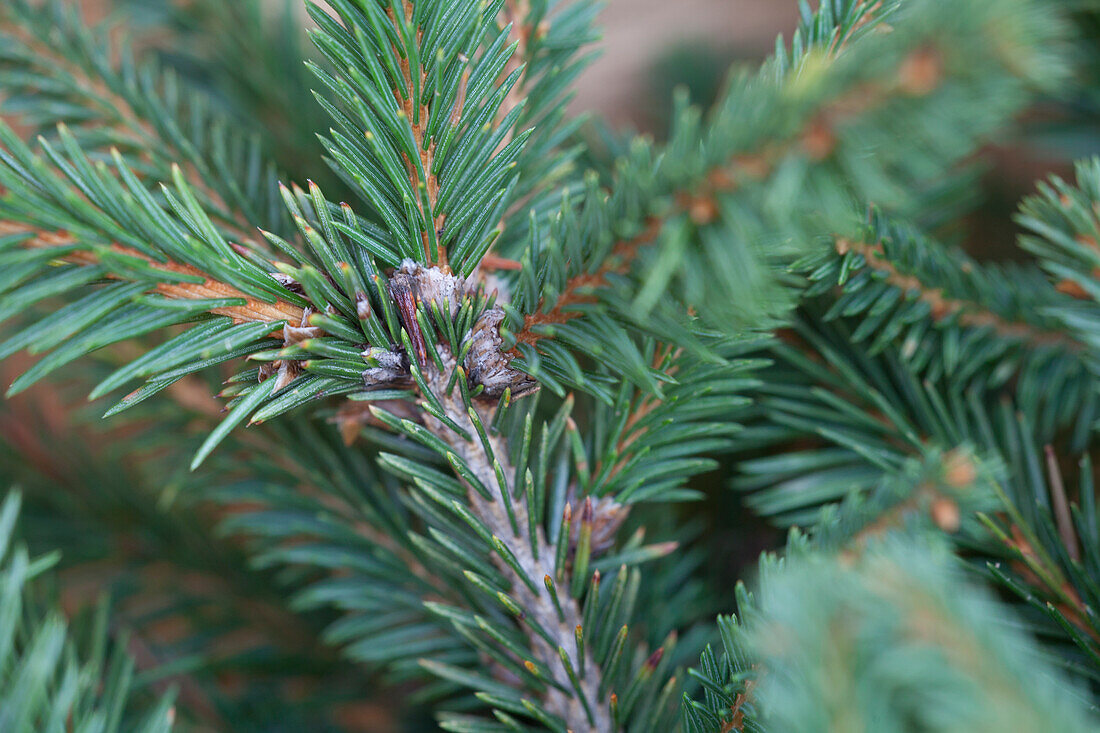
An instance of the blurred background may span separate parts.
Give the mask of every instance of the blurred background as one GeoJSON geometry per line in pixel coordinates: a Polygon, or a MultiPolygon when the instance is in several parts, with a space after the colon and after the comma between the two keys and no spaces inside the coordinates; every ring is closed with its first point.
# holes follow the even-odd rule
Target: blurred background
{"type": "Polygon", "coordinates": [[[682,83],[692,86],[696,98],[709,96],[720,82],[724,71],[734,59],[753,60],[763,58],[773,47],[778,33],[789,35],[797,20],[797,6],[792,0],[608,0],[601,16],[603,39],[599,46],[601,55],[580,79],[575,109],[596,111],[613,126],[633,126],[645,129],[664,126],[672,86],[682,83]]]}
{"type": "MultiPolygon", "coordinates": [[[[778,32],[789,34],[797,19],[797,0],[605,0],[600,23],[604,38],[598,45],[599,56],[578,82],[574,110],[597,112],[613,125],[645,129],[661,124],[668,96],[662,92],[681,80],[704,88],[716,86],[731,59],[761,59],[773,46],[778,32]]],[[[162,4],[162,0],[73,0],[91,21],[105,19],[113,7],[124,6],[128,15],[162,4]]],[[[292,0],[302,7],[302,23],[308,23],[303,2],[292,0]]],[[[269,0],[273,7],[287,0],[269,0]]]]}

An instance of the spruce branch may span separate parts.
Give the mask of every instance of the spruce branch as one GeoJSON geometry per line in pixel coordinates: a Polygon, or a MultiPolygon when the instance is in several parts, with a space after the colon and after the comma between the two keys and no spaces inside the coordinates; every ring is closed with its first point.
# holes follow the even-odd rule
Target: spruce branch
{"type": "MultiPolygon", "coordinates": [[[[492,409],[476,402],[467,409],[457,386],[448,387],[450,372],[457,367],[451,355],[441,348],[442,370],[429,365],[424,382],[440,403],[447,422],[426,414],[425,427],[447,443],[481,487],[497,487],[493,495],[486,497],[467,479],[461,479],[467,488],[467,502],[474,515],[494,538],[502,538],[508,550],[493,557],[498,570],[509,580],[511,597],[522,612],[521,621],[537,661],[550,671],[557,685],[549,689],[543,703],[548,712],[561,718],[569,730],[613,731],[610,713],[601,690],[601,676],[590,649],[578,653],[576,635],[585,633],[581,603],[565,595],[564,577],[555,563],[560,548],[547,540],[541,527],[536,527],[532,538],[519,530],[528,523],[531,511],[524,494],[517,492],[514,484],[515,468],[508,458],[513,452],[504,437],[488,435],[486,441],[475,438],[492,422],[492,409]],[[553,591],[542,583],[546,577],[555,580],[561,590],[553,591]]],[[[591,526],[599,521],[590,499],[581,508],[581,524],[591,526]]]]}
{"type": "Polygon", "coordinates": [[[1038,677],[1033,672],[1047,663],[1039,649],[1018,633],[1014,618],[996,605],[987,592],[966,579],[956,560],[941,546],[912,533],[898,532],[877,541],[857,560],[817,555],[793,541],[786,560],[763,559],[759,594],[738,593],[741,618],[720,618],[725,656],[720,659],[709,649],[694,675],[705,683],[706,697],[685,702],[685,729],[691,733],[716,730],[732,721],[732,705],[750,684],[752,689],[751,730],[849,728],[888,724],[942,727],[938,706],[929,702],[948,692],[946,686],[967,685],[968,703],[952,713],[949,720],[976,728],[1024,725],[1042,727],[1055,718],[1064,730],[1089,730],[1091,721],[1076,702],[1074,685],[1048,667],[1038,677]],[[895,702],[885,709],[879,704],[887,689],[895,702]],[[912,660],[908,665],[892,655],[912,660]]]}
{"type": "MultiPolygon", "coordinates": [[[[790,302],[766,273],[772,265],[792,261],[810,250],[815,233],[828,228],[844,236],[860,228],[856,211],[823,221],[805,211],[843,211],[843,201],[872,200],[895,211],[911,213],[916,203],[902,193],[956,160],[956,156],[1020,107],[1035,76],[1019,77],[1017,65],[1005,53],[1006,45],[1056,38],[1057,30],[1042,22],[1018,34],[1029,16],[1014,6],[1004,12],[1013,31],[990,21],[991,8],[967,5],[960,26],[941,27],[933,4],[852,3],[824,4],[817,15],[809,13],[789,52],[783,49],[756,75],[734,76],[724,96],[707,119],[683,105],[677,112],[670,142],[661,150],[637,140],[617,163],[611,195],[600,186],[588,184],[580,207],[540,234],[524,267],[533,273],[517,275],[505,332],[506,344],[517,349],[516,365],[544,381],[570,376],[562,385],[581,390],[586,381],[549,341],[602,358],[600,342],[592,337],[618,319],[636,328],[648,326],[673,288],[688,305],[697,305],[703,324],[728,330],[762,315],[738,310],[741,300],[727,293],[751,292],[753,302],[781,312],[790,302]],[[907,119],[915,139],[928,134],[916,120],[936,118],[960,96],[990,101],[972,117],[951,116],[955,142],[968,141],[951,151],[941,145],[917,167],[896,144],[875,146],[874,154],[865,153],[876,128],[907,119]],[[786,179],[776,174],[796,168],[801,195],[783,199],[800,202],[799,211],[774,211],[768,191],[786,179]],[[1017,90],[1007,98],[967,69],[977,62],[1017,90]],[[970,58],[977,38],[991,53],[970,58]],[[768,251],[762,243],[782,238],[788,246],[768,251]],[[889,16],[892,33],[873,32],[889,16]],[[592,229],[603,222],[615,222],[616,231],[592,229]],[[955,43],[946,40],[955,32],[966,38],[955,43]]],[[[1045,67],[1056,76],[1058,66],[1044,58],[1045,67]]]]}
{"type": "MultiPolygon", "coordinates": [[[[850,350],[851,331],[841,323],[806,319],[768,352],[776,358],[776,366],[763,373],[759,418],[750,421],[738,437],[744,450],[785,446],[780,454],[742,461],[736,486],[750,493],[747,501],[762,514],[786,524],[819,524],[821,507],[852,499],[857,515],[871,517],[906,498],[884,488],[913,459],[925,460],[930,449],[946,454],[968,445],[987,463],[996,467],[1008,450],[976,425],[984,425],[993,419],[975,389],[962,393],[944,378],[930,379],[893,349],[883,349],[874,357],[850,350]],[[884,497],[860,509],[856,498],[878,495],[884,497]]],[[[971,511],[988,509],[988,495],[971,491],[971,511]]]]}
{"type": "MultiPolygon", "coordinates": [[[[265,721],[318,721],[311,703],[291,699],[259,709],[251,709],[247,693],[218,684],[230,673],[251,688],[278,691],[294,685],[307,686],[332,702],[331,719],[337,718],[355,684],[351,666],[324,648],[318,616],[291,612],[286,603],[287,582],[254,567],[235,544],[208,534],[222,513],[188,499],[174,501],[171,512],[164,511],[165,487],[182,480],[181,495],[188,497],[203,490],[211,477],[173,476],[187,450],[184,426],[195,421],[172,405],[153,422],[145,415],[102,435],[60,427],[57,412],[71,408],[57,392],[42,391],[11,402],[12,412],[0,418],[0,472],[20,482],[26,499],[21,533],[35,546],[51,546],[63,552],[60,579],[66,610],[77,609],[109,592],[112,599],[112,629],[125,628],[130,637],[127,646],[141,674],[158,678],[152,687],[159,693],[178,687],[179,718],[208,725],[266,725],[265,721]],[[139,428],[150,456],[133,451],[132,437],[139,428]],[[188,662],[168,677],[162,673],[184,652],[188,662]]],[[[253,453],[277,452],[253,435],[247,445],[253,453]]]]}
{"type": "Polygon", "coordinates": [[[312,38],[337,71],[330,73],[316,66],[312,70],[338,103],[319,98],[337,125],[324,142],[337,172],[351,185],[385,225],[378,255],[394,267],[406,258],[430,265],[448,265],[463,277],[471,274],[500,232],[497,226],[507,208],[530,131],[516,130],[521,108],[510,110],[498,124],[493,121],[520,72],[516,70],[498,86],[497,80],[513,52],[503,31],[494,29],[495,13],[469,4],[452,9],[405,2],[366,4],[360,7],[337,1],[338,21],[314,7],[310,13],[320,26],[312,38]],[[370,44],[371,52],[364,57],[359,42],[370,44]],[[363,35],[362,28],[374,28],[370,36],[363,35]]]}
{"type": "Polygon", "coordinates": [[[977,329],[991,329],[1002,338],[1025,342],[1033,346],[1044,347],[1054,346],[1071,353],[1079,351],[1084,347],[1065,333],[1041,330],[1026,322],[1008,320],[991,311],[980,303],[946,296],[942,288],[924,283],[919,276],[904,273],[885,255],[883,243],[870,243],[856,242],[841,238],[835,241],[836,253],[843,257],[849,253],[859,255],[870,269],[884,276],[882,281],[904,292],[915,295],[916,299],[929,305],[931,320],[942,321],[954,318],[961,325],[977,329]]]}
{"type": "MultiPolygon", "coordinates": [[[[982,403],[985,398],[1008,398],[1031,418],[1040,440],[1049,440],[1064,427],[1072,427],[1072,446],[1084,445],[1091,420],[1095,376],[1085,339],[1056,316],[1073,301],[1057,291],[1037,269],[975,262],[960,252],[915,234],[912,228],[896,224],[876,211],[857,241],[877,243],[852,249],[846,240],[840,241],[842,253],[826,249],[795,264],[794,270],[809,279],[797,333],[814,333],[810,340],[785,331],[787,345],[777,351],[781,363],[789,363],[815,383],[849,396],[890,427],[884,432],[889,451],[912,440],[914,434],[936,441],[965,439],[1001,453],[1001,447],[968,424],[970,419],[985,422],[990,409],[982,403]],[[914,408],[903,394],[912,389],[929,400],[928,408],[914,408]],[[1057,374],[1058,392],[1050,390],[1051,375],[1057,374]],[[858,351],[840,342],[851,338],[858,351]]],[[[777,377],[775,390],[776,420],[789,428],[823,434],[823,427],[797,417],[790,378],[777,377]]],[[[825,440],[830,444],[858,446],[865,438],[847,444],[851,429],[863,436],[863,429],[829,405],[828,412],[838,418],[825,440]]],[[[842,475],[838,453],[827,471],[842,475]]]]}
{"type": "Polygon", "coordinates": [[[121,149],[132,163],[138,176],[156,182],[170,179],[172,165],[178,165],[218,222],[242,242],[254,240],[256,224],[281,231],[286,218],[270,206],[274,192],[274,170],[265,166],[257,137],[240,133],[229,120],[221,118],[201,93],[180,82],[174,74],[134,58],[129,50],[111,43],[104,32],[84,28],[78,14],[57,0],[36,4],[15,0],[0,11],[0,34],[8,41],[0,62],[13,119],[45,131],[65,123],[87,151],[121,149]],[[55,105],[27,104],[27,99],[41,100],[44,95],[54,99],[55,105]]]}
{"type": "MultiPolygon", "coordinates": [[[[245,301],[240,305],[210,307],[207,313],[231,317],[234,323],[265,322],[282,322],[297,324],[303,320],[306,312],[299,306],[280,300],[270,303],[251,298],[230,285],[206,277],[194,266],[167,261],[159,262],[133,249],[112,243],[110,250],[115,253],[144,262],[152,269],[185,276],[190,280],[201,280],[201,282],[165,282],[153,286],[152,291],[171,299],[221,301],[245,301]]],[[[19,239],[21,247],[31,250],[60,250],[56,260],[86,266],[98,266],[100,262],[95,253],[85,250],[81,251],[79,242],[69,234],[59,231],[36,230],[12,221],[0,221],[0,237],[14,237],[19,239]]]]}
{"type": "MultiPolygon", "coordinates": [[[[859,567],[892,543],[923,541],[943,542],[945,538],[977,537],[975,513],[996,506],[990,484],[1000,479],[1000,466],[981,460],[966,448],[944,452],[932,450],[918,458],[908,460],[865,496],[850,495],[840,506],[825,508],[805,531],[793,528],[782,555],[765,554],[760,557],[757,585],[761,593],[804,563],[829,562],[845,568],[859,567]]],[[[757,690],[776,681],[768,679],[774,672],[772,653],[777,652],[773,612],[763,613],[757,598],[741,581],[735,587],[737,616],[719,616],[717,623],[724,652],[720,657],[710,645],[704,650],[698,667],[689,671],[689,676],[703,684],[699,695],[686,695],[681,710],[686,731],[770,731],[769,722],[782,714],[762,706],[757,690]],[[757,634],[755,649],[748,636],[750,628],[757,634]]],[[[854,695],[847,705],[856,711],[859,701],[854,695]]]]}
{"type": "Polygon", "coordinates": [[[1013,480],[1006,482],[999,492],[1002,512],[983,517],[990,536],[982,548],[990,558],[986,566],[989,576],[1021,600],[1021,607],[1057,649],[1060,662],[1075,674],[1100,660],[1100,629],[1095,619],[1100,596],[1097,592],[1095,554],[1089,549],[1096,534],[1096,499],[1091,457],[1086,453],[1077,460],[1078,477],[1074,502],[1070,502],[1055,452],[1049,445],[1040,447],[1031,437],[1030,427],[1025,417],[1003,420],[1004,441],[1016,449],[1012,464],[1039,465],[1045,453],[1046,473],[1013,471],[1013,480]]]}
{"type": "Polygon", "coordinates": [[[14,540],[15,526],[21,503],[20,493],[10,492],[0,506],[0,608],[4,609],[0,634],[0,726],[11,731],[61,729],[67,725],[109,731],[132,730],[147,733],[165,733],[171,730],[176,716],[172,697],[165,695],[142,713],[134,701],[136,697],[132,676],[134,663],[125,652],[125,642],[112,642],[107,631],[107,603],[101,603],[94,617],[79,625],[79,636],[58,610],[56,600],[34,589],[42,583],[41,576],[56,563],[57,555],[31,558],[26,548],[14,540]],[[75,640],[82,635],[88,640],[80,645],[75,640]]]}
{"type": "Polygon", "coordinates": [[[989,488],[990,483],[996,480],[999,466],[980,461],[965,448],[957,448],[946,453],[933,452],[923,457],[921,467],[915,470],[911,464],[897,472],[899,477],[890,476],[864,500],[851,500],[837,507],[837,518],[824,519],[813,539],[821,546],[842,547],[844,557],[858,556],[870,545],[891,532],[916,524],[933,527],[949,537],[964,529],[973,533],[975,515],[983,509],[994,506],[989,488]]]}
{"type": "MultiPolygon", "coordinates": [[[[41,322],[44,328],[29,326],[5,341],[0,353],[57,348],[12,385],[17,392],[83,354],[169,326],[190,321],[197,325],[117,370],[92,393],[98,396],[136,377],[152,377],[145,386],[124,398],[111,412],[129,408],[196,370],[272,348],[271,335],[281,336],[284,349],[294,350],[304,338],[320,335],[312,321],[323,323],[327,332],[356,333],[363,325],[343,325],[339,318],[355,317],[356,309],[308,260],[318,256],[343,279],[353,274],[339,268],[331,251],[324,248],[301,254],[274,233],[263,233],[292,264],[274,262],[266,251],[228,240],[177,165],[170,168],[172,186],[161,185],[158,198],[149,192],[119,151],[112,151],[113,169],[100,160],[93,163],[66,125],[59,128],[57,146],[40,137],[40,155],[0,124],[3,149],[0,184],[8,189],[0,207],[0,218],[7,220],[0,257],[15,265],[0,287],[7,295],[6,319],[48,297],[83,291],[82,298],[41,322]],[[116,286],[87,287],[103,278],[119,281],[116,286]]],[[[274,398],[264,414],[275,414],[320,394],[354,390],[354,385],[328,379],[307,379],[307,389],[284,395],[279,392],[301,373],[301,349],[290,358],[266,358],[276,381],[242,390],[252,395],[243,401],[257,411],[260,396],[274,398]]],[[[329,205],[314,188],[317,203],[327,209],[320,215],[301,191],[282,189],[284,204],[295,214],[303,237],[317,236],[303,216],[312,216],[318,228],[331,232],[329,205]]],[[[347,290],[355,295],[365,293],[371,265],[354,259],[344,251],[338,259],[360,266],[347,290]]],[[[231,413],[202,452],[203,457],[246,414],[239,410],[231,413]]],[[[328,362],[315,368],[333,374],[328,362]]]]}
{"type": "Polygon", "coordinates": [[[724,359],[720,362],[702,361],[683,348],[657,342],[647,345],[653,370],[667,379],[658,393],[624,385],[611,405],[597,405],[595,420],[607,426],[591,447],[591,469],[583,471],[582,491],[597,496],[611,498],[627,507],[637,502],[689,500],[698,495],[686,486],[690,477],[707,472],[717,465],[710,457],[728,451],[741,427],[735,420],[748,413],[749,400],[744,395],[760,385],[754,372],[767,366],[767,362],[746,358],[766,340],[747,337],[730,341],[707,343],[710,348],[724,359]]]}
{"type": "Polygon", "coordinates": [[[1098,343],[1096,332],[1100,316],[1096,305],[1100,296],[1098,273],[1100,269],[1100,221],[1095,211],[1100,198],[1100,159],[1093,158],[1077,162],[1075,179],[1072,183],[1056,177],[1040,183],[1038,193],[1025,199],[1015,220],[1028,232],[1019,240],[1022,247],[1036,255],[1057,289],[1078,301],[1052,309],[1059,319],[1083,341],[1093,348],[1098,343]]]}

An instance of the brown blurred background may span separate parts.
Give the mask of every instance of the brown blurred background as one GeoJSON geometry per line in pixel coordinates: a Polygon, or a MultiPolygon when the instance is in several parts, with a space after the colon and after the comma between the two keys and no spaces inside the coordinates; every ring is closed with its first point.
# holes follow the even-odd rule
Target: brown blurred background
{"type": "MultiPolygon", "coordinates": [[[[694,57],[697,66],[709,59],[725,62],[735,58],[761,58],[770,50],[778,33],[789,35],[797,20],[796,0],[605,0],[599,23],[603,37],[599,45],[600,56],[579,80],[574,109],[597,112],[615,126],[649,127],[653,113],[653,73],[662,61],[694,57]]],[[[89,20],[102,19],[112,0],[71,0],[82,8],[89,20]]],[[[713,74],[725,68],[725,63],[716,63],[707,72],[713,74]]],[[[269,0],[274,4],[284,0],[269,0]]]]}
{"type": "Polygon", "coordinates": [[[763,58],[773,46],[777,34],[783,32],[788,38],[797,21],[796,1],[792,0],[609,0],[599,20],[604,37],[599,46],[601,55],[580,80],[575,106],[579,109],[597,111],[614,125],[632,124],[647,126],[654,114],[653,105],[664,106],[667,101],[653,98],[665,80],[652,78],[663,69],[685,72],[684,63],[706,67],[697,71],[714,76],[725,70],[728,61],[737,58],[763,58]]]}

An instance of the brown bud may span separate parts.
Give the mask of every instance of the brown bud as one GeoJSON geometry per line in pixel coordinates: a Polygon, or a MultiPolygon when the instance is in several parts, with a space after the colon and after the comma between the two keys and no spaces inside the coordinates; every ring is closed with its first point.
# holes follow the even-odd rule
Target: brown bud
{"type": "Polygon", "coordinates": [[[802,138],[802,148],[810,158],[816,161],[822,160],[829,156],[833,151],[837,142],[834,132],[826,121],[818,119],[810,123],[802,138]]]}
{"type": "Polygon", "coordinates": [[[935,90],[942,78],[942,60],[938,52],[931,48],[924,48],[916,51],[909,56],[902,65],[899,71],[900,86],[903,91],[914,96],[924,96],[935,90]]]}
{"type": "Polygon", "coordinates": [[[935,524],[942,530],[949,533],[953,533],[959,530],[961,520],[959,507],[955,501],[942,497],[934,500],[931,505],[930,510],[931,516],[935,524]]]}
{"type": "Polygon", "coordinates": [[[687,210],[692,221],[698,225],[705,225],[710,223],[717,219],[719,212],[718,204],[715,198],[710,195],[700,195],[702,196],[691,197],[687,202],[687,210]]]}
{"type": "Polygon", "coordinates": [[[956,489],[963,489],[971,487],[977,478],[977,469],[969,455],[960,451],[953,451],[946,456],[944,479],[947,484],[956,489]]]}

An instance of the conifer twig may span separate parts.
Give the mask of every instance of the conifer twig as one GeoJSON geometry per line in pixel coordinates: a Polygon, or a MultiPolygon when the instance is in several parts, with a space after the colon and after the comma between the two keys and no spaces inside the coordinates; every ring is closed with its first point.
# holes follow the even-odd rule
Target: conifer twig
{"type": "MultiPolygon", "coordinates": [[[[542,584],[545,577],[555,577],[556,547],[547,540],[541,526],[535,532],[537,547],[530,547],[523,532],[515,533],[504,502],[488,500],[467,484],[469,505],[474,514],[498,537],[515,539],[508,544],[514,556],[515,566],[494,555],[495,566],[512,582],[511,594],[528,616],[521,620],[538,661],[553,672],[555,682],[565,690],[575,689],[568,673],[563,665],[560,650],[575,649],[575,635],[583,620],[579,602],[560,593],[557,608],[542,584]],[[549,631],[553,644],[532,629],[549,631]],[[526,575],[526,580],[516,573],[516,566],[526,575]],[[540,590],[532,591],[528,579],[540,590]]],[[[531,510],[522,494],[516,496],[513,481],[515,469],[510,460],[511,451],[505,436],[488,435],[492,455],[478,439],[469,440],[430,414],[423,414],[424,424],[434,434],[446,442],[486,488],[497,485],[497,476],[504,475],[506,485],[497,487],[510,496],[515,516],[524,517],[531,510]],[[494,460],[502,467],[502,474],[495,471],[494,460]]],[[[579,679],[581,700],[554,687],[549,687],[544,701],[545,709],[564,720],[568,729],[575,732],[590,731],[602,733],[614,730],[606,707],[600,700],[600,671],[588,647],[579,665],[574,651],[571,655],[574,670],[584,670],[579,679]]],[[[448,390],[448,375],[455,367],[454,358],[442,344],[439,351],[446,369],[440,371],[433,366],[427,370],[428,385],[442,404],[447,418],[471,436],[478,434],[456,386],[448,390]]],[[[474,408],[483,424],[491,424],[492,408],[476,402],[474,408]]]]}
{"type": "MultiPolygon", "coordinates": [[[[794,152],[800,152],[816,163],[826,159],[833,153],[837,142],[835,130],[847,120],[880,107],[898,95],[916,97],[931,94],[942,80],[941,60],[932,49],[921,48],[914,51],[902,62],[894,79],[887,83],[863,83],[825,106],[798,131],[787,139],[770,145],[759,152],[734,155],[730,160],[709,170],[697,180],[694,190],[684,189],[671,192],[672,205],[665,211],[652,214],[646,218],[641,234],[614,246],[610,259],[594,273],[582,273],[570,278],[550,309],[544,303],[526,318],[522,328],[515,335],[517,343],[532,345],[551,336],[531,330],[537,325],[563,323],[581,314],[568,308],[579,303],[589,303],[598,300],[590,291],[606,285],[606,274],[628,272],[640,249],[656,240],[667,221],[685,213],[695,225],[704,226],[713,223],[720,214],[719,195],[735,192],[743,183],[767,179],[779,162],[794,152]]],[[[874,3],[845,38],[850,38],[857,28],[870,23],[881,3],[874,3]]],[[[828,54],[828,60],[835,60],[847,42],[834,46],[828,54]]]]}
{"type": "MultiPolygon", "coordinates": [[[[304,312],[302,308],[286,302],[277,300],[273,303],[268,303],[249,297],[235,288],[207,277],[202,284],[181,282],[161,283],[153,287],[154,291],[169,298],[197,300],[231,298],[241,298],[247,301],[245,305],[211,308],[211,314],[230,316],[237,322],[269,322],[284,321],[295,326],[301,322],[304,312]]],[[[76,244],[77,240],[67,233],[41,230],[12,221],[0,221],[0,236],[19,234],[31,234],[22,246],[36,249],[63,248],[76,244]]],[[[128,256],[142,259],[153,267],[167,272],[205,277],[198,269],[188,265],[172,262],[157,262],[134,250],[115,244],[112,249],[128,256]]],[[[95,264],[97,260],[93,252],[78,251],[61,255],[61,260],[84,265],[95,264]]]]}
{"type": "Polygon", "coordinates": [[[591,291],[608,284],[607,276],[614,273],[620,274],[628,271],[639,248],[653,241],[659,233],[663,222],[660,218],[651,217],[643,232],[633,239],[616,245],[610,257],[594,273],[578,275],[571,278],[551,309],[544,311],[540,308],[525,317],[524,327],[516,334],[517,344],[534,344],[546,336],[533,330],[537,326],[544,324],[562,324],[583,314],[569,307],[580,304],[597,302],[591,291]]]}
{"type": "Polygon", "coordinates": [[[1007,320],[991,312],[975,302],[946,297],[941,288],[929,288],[917,276],[904,274],[884,255],[882,243],[870,244],[840,238],[835,241],[836,252],[843,255],[851,251],[862,255],[868,267],[885,275],[888,283],[902,290],[917,293],[919,299],[930,306],[932,319],[942,321],[955,316],[962,325],[978,328],[992,328],[1003,337],[1021,340],[1037,346],[1058,346],[1074,351],[1080,351],[1082,346],[1063,334],[1042,331],[1027,323],[1007,320]]]}
{"type": "MultiPolygon", "coordinates": [[[[406,91],[395,89],[394,93],[406,122],[409,126],[420,157],[419,164],[406,158],[405,164],[414,193],[423,191],[427,200],[417,196],[416,205],[422,217],[430,222],[436,233],[441,232],[445,222],[445,215],[431,216],[439,197],[439,183],[434,171],[435,140],[425,144],[429,113],[429,108],[414,98],[414,90],[423,89],[427,79],[425,70],[421,67],[416,72],[419,78],[414,81],[407,54],[394,54],[399,57],[400,69],[406,91]],[[426,180],[421,180],[421,169],[426,180]]],[[[429,232],[425,231],[421,235],[425,263],[447,266],[447,254],[445,248],[439,243],[437,256],[432,256],[429,232]]],[[[411,23],[414,10],[412,0],[403,0],[402,5],[406,23],[411,23]]],[[[402,36],[400,25],[392,9],[387,9],[398,36],[402,36]]],[[[463,82],[456,108],[456,114],[460,118],[465,86],[463,82]]],[[[416,28],[416,40],[419,45],[422,29],[416,28]]],[[[464,77],[464,83],[468,78],[468,72],[464,77]]]]}
{"type": "Polygon", "coordinates": [[[172,158],[180,167],[189,183],[206,197],[215,211],[220,212],[218,219],[222,226],[241,241],[252,241],[253,227],[249,226],[247,215],[237,207],[231,205],[205,182],[210,177],[197,167],[193,156],[172,143],[171,139],[159,133],[151,122],[140,113],[126,96],[115,91],[103,79],[92,75],[88,70],[73,62],[54,46],[32,33],[22,23],[2,21],[9,19],[0,9],[0,31],[19,41],[38,63],[49,66],[52,74],[62,73],[71,77],[80,87],[80,91],[92,100],[100,113],[115,120],[114,130],[133,144],[135,148],[147,151],[167,145],[172,158]]]}

